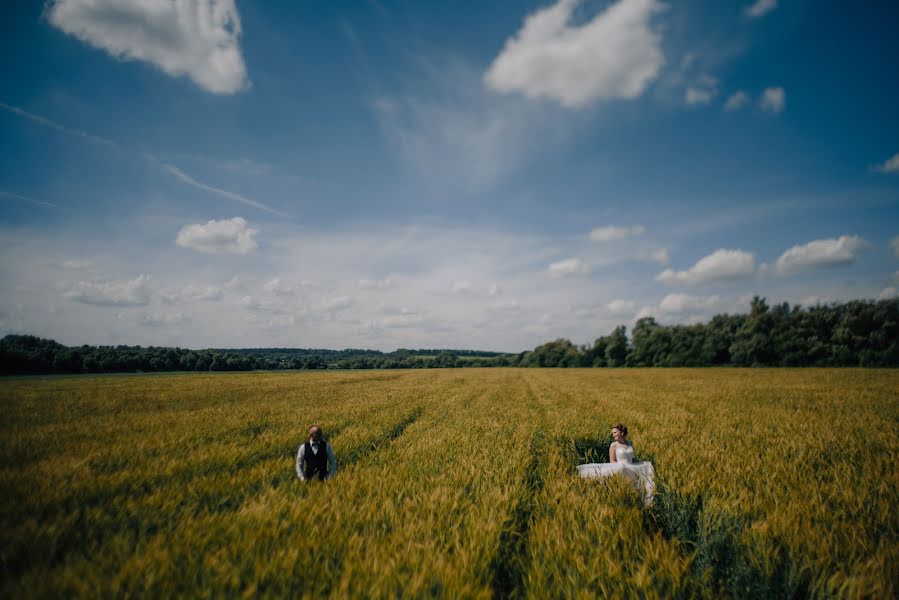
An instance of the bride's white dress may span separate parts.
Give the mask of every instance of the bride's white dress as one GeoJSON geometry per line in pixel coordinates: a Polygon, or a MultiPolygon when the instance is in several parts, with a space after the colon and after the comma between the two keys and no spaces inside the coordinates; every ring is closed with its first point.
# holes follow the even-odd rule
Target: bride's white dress
{"type": "Polygon", "coordinates": [[[620,445],[616,447],[616,463],[590,463],[577,466],[579,476],[585,478],[600,478],[621,475],[631,481],[635,488],[643,493],[644,503],[648,506],[652,504],[655,486],[654,481],[654,469],[651,463],[647,461],[634,462],[634,451],[631,446],[620,445]]]}

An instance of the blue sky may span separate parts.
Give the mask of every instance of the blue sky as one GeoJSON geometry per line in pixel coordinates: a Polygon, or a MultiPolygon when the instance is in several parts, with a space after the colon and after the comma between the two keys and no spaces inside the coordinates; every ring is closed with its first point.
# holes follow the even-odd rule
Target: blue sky
{"type": "Polygon", "coordinates": [[[560,336],[582,344],[647,314],[667,323],[702,321],[717,313],[745,311],[752,295],[803,304],[896,296],[899,279],[899,37],[899,8],[894,2],[866,3],[863,9],[834,2],[660,2],[653,0],[526,2],[258,2],[199,0],[151,3],[123,0],[61,0],[2,4],[0,12],[0,333],[32,333],[69,343],[247,347],[449,347],[519,351],[560,336]]]}

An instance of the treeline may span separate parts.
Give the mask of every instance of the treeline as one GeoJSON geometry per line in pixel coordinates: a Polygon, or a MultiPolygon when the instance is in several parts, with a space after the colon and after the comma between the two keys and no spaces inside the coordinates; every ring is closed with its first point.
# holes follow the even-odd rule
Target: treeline
{"type": "Polygon", "coordinates": [[[623,326],[617,327],[610,335],[598,338],[592,346],[578,346],[565,339],[548,342],[521,356],[519,366],[552,367],[624,367],[777,366],[836,366],[899,367],[899,300],[853,301],[842,304],[820,305],[805,309],[784,303],[770,307],[763,298],[756,297],[752,300],[749,314],[719,315],[702,324],[664,326],[649,318],[638,319],[629,339],[623,326]]]}
{"type": "Polygon", "coordinates": [[[348,349],[344,350],[273,348],[195,350],[166,347],[116,346],[92,346],[68,347],[54,341],[27,335],[8,335],[0,341],[0,374],[96,373],[174,371],[228,371],[302,369],[389,369],[479,367],[689,367],[712,366],[833,366],[899,367],[899,300],[859,301],[803,308],[783,303],[769,307],[764,298],[754,297],[748,314],[718,315],[705,324],[663,326],[651,318],[639,319],[629,337],[625,326],[619,326],[609,335],[600,337],[591,345],[579,346],[563,338],[519,354],[464,350],[404,349],[386,353],[375,350],[348,349]]]}
{"type": "Polygon", "coordinates": [[[497,366],[508,362],[496,360],[506,355],[496,352],[462,350],[402,349],[388,353],[372,350],[347,349],[343,350],[277,348],[194,350],[168,347],[114,346],[88,346],[68,347],[51,340],[28,335],[7,335],[0,342],[0,374],[53,374],[182,371],[229,371],[307,369],[383,369],[452,367],[465,366],[497,366]]]}

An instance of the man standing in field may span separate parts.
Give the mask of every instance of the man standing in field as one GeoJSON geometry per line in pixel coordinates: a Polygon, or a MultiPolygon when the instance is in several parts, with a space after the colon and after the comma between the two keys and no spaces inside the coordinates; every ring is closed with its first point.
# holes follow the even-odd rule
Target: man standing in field
{"type": "Polygon", "coordinates": [[[322,429],[314,424],[309,430],[309,438],[299,449],[296,461],[296,471],[300,480],[307,481],[317,478],[321,480],[329,479],[334,476],[337,468],[337,462],[332,446],[324,439],[322,429]]]}

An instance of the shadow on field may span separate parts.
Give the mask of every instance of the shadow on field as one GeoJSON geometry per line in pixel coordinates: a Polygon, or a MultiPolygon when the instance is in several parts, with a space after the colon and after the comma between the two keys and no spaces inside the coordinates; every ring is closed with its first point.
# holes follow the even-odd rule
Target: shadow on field
{"type": "Polygon", "coordinates": [[[531,521],[546,480],[547,468],[547,438],[545,428],[541,425],[533,433],[530,442],[529,453],[530,457],[524,473],[524,478],[518,498],[509,518],[500,535],[499,548],[490,565],[490,584],[495,598],[519,597],[523,590],[528,568],[528,559],[527,550],[531,521]]]}
{"type": "MultiPolygon", "coordinates": [[[[701,585],[706,581],[715,597],[748,598],[806,598],[811,596],[811,580],[791,559],[785,544],[779,540],[773,541],[774,555],[767,552],[753,554],[753,549],[740,540],[746,540],[745,532],[752,528],[751,516],[739,516],[708,508],[705,495],[699,494],[686,494],[679,491],[664,477],[664,465],[660,465],[652,454],[643,452],[635,456],[635,460],[652,462],[656,470],[654,501],[652,507],[642,508],[644,529],[649,536],[659,533],[674,542],[683,555],[691,558],[691,579],[701,585]],[[759,563],[763,560],[768,560],[768,569],[759,563]]],[[[567,456],[572,469],[581,464],[597,462],[608,462],[608,450],[613,438],[579,437],[566,442],[567,456]]]]}
{"type": "Polygon", "coordinates": [[[768,552],[753,554],[752,548],[746,545],[744,533],[752,527],[752,517],[735,515],[707,507],[707,499],[701,494],[683,494],[657,473],[662,470],[656,465],[657,472],[654,505],[643,512],[645,529],[650,535],[658,532],[675,543],[683,554],[692,557],[691,574],[695,581],[708,581],[715,596],[738,598],[808,598],[811,594],[809,575],[791,561],[786,545],[779,540],[774,541],[774,555],[768,552]],[[768,570],[759,563],[760,559],[768,562],[768,570]]]}
{"type": "Polygon", "coordinates": [[[419,419],[423,412],[424,408],[420,405],[408,416],[395,424],[392,429],[382,436],[371,440],[347,451],[343,453],[343,457],[339,460],[339,464],[345,467],[359,461],[368,455],[375,452],[402,435],[409,426],[419,419]]]}

